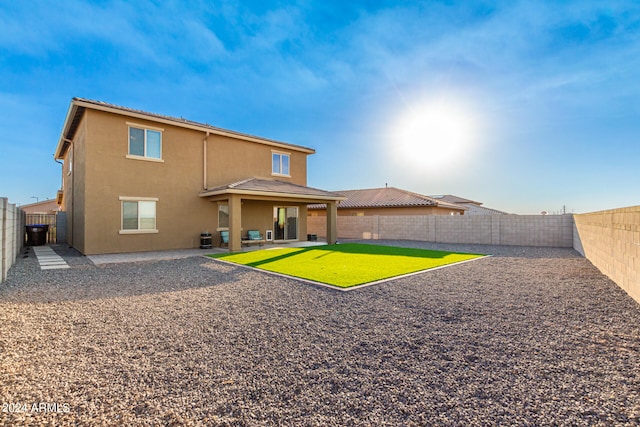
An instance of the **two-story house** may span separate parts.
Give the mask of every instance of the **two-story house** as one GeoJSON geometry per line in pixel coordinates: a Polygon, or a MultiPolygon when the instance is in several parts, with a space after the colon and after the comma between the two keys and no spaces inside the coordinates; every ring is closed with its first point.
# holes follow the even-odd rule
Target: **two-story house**
{"type": "Polygon", "coordinates": [[[307,187],[307,156],[316,153],[313,149],[231,131],[192,121],[145,112],[101,102],[73,97],[69,108],[54,157],[62,161],[63,186],[58,199],[66,216],[66,239],[69,244],[85,254],[93,254],[161,250],[199,247],[201,233],[209,231],[219,243],[220,231],[229,231],[229,251],[241,250],[243,236],[249,230],[257,230],[269,240],[284,241],[306,240],[307,235],[307,204],[322,203],[327,205],[327,242],[334,243],[336,239],[337,202],[344,199],[340,194],[307,187]]]}

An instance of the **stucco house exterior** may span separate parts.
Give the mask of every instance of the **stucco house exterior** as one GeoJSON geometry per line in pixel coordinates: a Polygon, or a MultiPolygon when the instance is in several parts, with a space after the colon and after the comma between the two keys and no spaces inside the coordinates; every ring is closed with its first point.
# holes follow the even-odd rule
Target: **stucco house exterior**
{"type": "Polygon", "coordinates": [[[339,194],[307,187],[307,156],[316,152],[311,148],[245,134],[183,119],[155,114],[88,99],[72,98],[55,153],[55,159],[63,161],[62,171],[63,183],[58,198],[62,211],[66,212],[66,237],[69,244],[85,254],[113,253],[191,248],[199,247],[201,233],[209,231],[218,245],[221,231],[229,231],[229,251],[241,251],[243,238],[249,230],[259,230],[266,240],[281,241],[305,240],[307,236],[307,205],[320,203],[326,206],[328,244],[336,241],[337,203],[345,198],[339,194]]]}
{"type": "MultiPolygon", "coordinates": [[[[389,186],[381,188],[346,190],[337,192],[346,198],[338,204],[338,216],[373,216],[410,215],[464,215],[467,208],[463,206],[435,199],[431,197],[389,186]]],[[[324,216],[326,211],[326,204],[315,204],[308,207],[309,216],[324,216]]]]}

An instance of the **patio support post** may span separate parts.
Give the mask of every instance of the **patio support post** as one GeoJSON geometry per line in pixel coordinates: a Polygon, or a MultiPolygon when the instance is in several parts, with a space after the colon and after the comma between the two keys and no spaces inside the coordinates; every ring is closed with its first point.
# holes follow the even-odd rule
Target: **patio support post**
{"type": "Polygon", "coordinates": [[[327,244],[335,244],[337,241],[337,204],[335,201],[327,202],[327,212],[326,216],[327,220],[327,244]]]}
{"type": "Polygon", "coordinates": [[[229,243],[228,247],[230,252],[236,252],[241,251],[241,235],[242,231],[241,226],[241,198],[239,195],[231,194],[228,201],[229,211],[229,243]]]}

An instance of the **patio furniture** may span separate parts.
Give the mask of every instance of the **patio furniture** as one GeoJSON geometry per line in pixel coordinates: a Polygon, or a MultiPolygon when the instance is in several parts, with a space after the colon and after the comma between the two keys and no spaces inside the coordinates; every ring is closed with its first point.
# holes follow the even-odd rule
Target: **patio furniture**
{"type": "Polygon", "coordinates": [[[221,248],[223,244],[227,246],[228,248],[229,238],[229,232],[227,231],[221,231],[220,234],[220,246],[221,248]]]}
{"type": "Polygon", "coordinates": [[[241,243],[244,245],[245,244],[253,244],[258,243],[261,247],[265,242],[264,236],[261,235],[259,230],[248,230],[247,235],[246,237],[242,239],[241,243]]]}

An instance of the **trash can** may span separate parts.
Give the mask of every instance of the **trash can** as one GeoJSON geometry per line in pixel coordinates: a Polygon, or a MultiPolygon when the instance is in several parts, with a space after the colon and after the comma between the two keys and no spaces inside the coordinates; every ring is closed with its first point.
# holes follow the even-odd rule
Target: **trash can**
{"type": "Polygon", "coordinates": [[[26,225],[25,227],[27,235],[27,246],[38,246],[45,245],[47,241],[47,236],[49,225],[45,224],[35,224],[31,225],[26,225]]]}
{"type": "Polygon", "coordinates": [[[307,240],[311,242],[317,242],[318,238],[317,239],[317,234],[308,234],[307,236],[307,240]]]}
{"type": "Polygon", "coordinates": [[[211,233],[207,232],[203,232],[200,236],[200,242],[201,240],[200,248],[203,249],[211,249],[212,247],[212,237],[211,233]]]}

